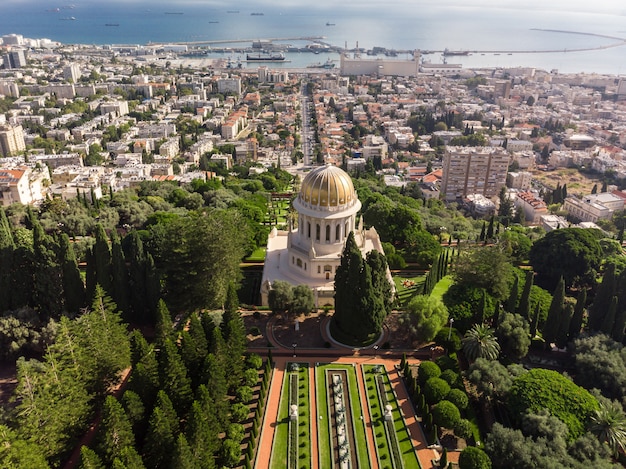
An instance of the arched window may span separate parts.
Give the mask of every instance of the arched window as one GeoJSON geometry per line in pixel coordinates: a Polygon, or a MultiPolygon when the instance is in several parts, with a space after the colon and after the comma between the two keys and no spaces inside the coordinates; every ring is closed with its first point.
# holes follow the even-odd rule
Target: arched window
{"type": "Polygon", "coordinates": [[[326,242],[330,242],[330,236],[331,230],[330,225],[326,225],[326,229],[325,238],[326,242]]]}
{"type": "Polygon", "coordinates": [[[324,265],[324,272],[332,272],[332,266],[330,265],[324,265]]]}
{"type": "Polygon", "coordinates": [[[316,241],[320,241],[320,230],[321,232],[320,226],[319,224],[316,224],[316,241]]]}
{"type": "Polygon", "coordinates": [[[336,242],[340,240],[340,225],[338,224],[335,229],[335,240],[336,242]]]}

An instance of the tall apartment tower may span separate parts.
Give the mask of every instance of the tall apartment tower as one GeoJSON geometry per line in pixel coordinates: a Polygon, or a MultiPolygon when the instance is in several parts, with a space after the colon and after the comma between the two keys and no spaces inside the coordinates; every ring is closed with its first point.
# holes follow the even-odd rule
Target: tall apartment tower
{"type": "Polygon", "coordinates": [[[76,64],[70,64],[63,68],[63,76],[65,80],[70,81],[75,84],[77,83],[81,76],[81,72],[79,66],[76,64]]]}
{"type": "Polygon", "coordinates": [[[9,157],[25,150],[26,149],[23,130],[21,126],[12,127],[10,126],[0,126],[0,154],[4,157],[9,157]]]}
{"type": "Polygon", "coordinates": [[[501,147],[467,147],[447,146],[443,161],[443,172],[441,190],[441,194],[446,201],[452,201],[470,194],[481,194],[489,199],[498,195],[501,187],[505,185],[510,158],[505,149],[501,147]]]}
{"type": "Polygon", "coordinates": [[[25,53],[23,50],[15,50],[9,52],[3,56],[3,69],[15,69],[25,67],[27,64],[25,53]]]}

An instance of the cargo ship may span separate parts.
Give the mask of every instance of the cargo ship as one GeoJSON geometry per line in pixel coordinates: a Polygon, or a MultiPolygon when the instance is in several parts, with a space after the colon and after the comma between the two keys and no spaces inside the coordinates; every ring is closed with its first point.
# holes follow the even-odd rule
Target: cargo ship
{"type": "Polygon", "coordinates": [[[443,52],[443,55],[446,56],[467,56],[471,54],[469,53],[471,52],[462,50],[454,51],[450,50],[446,48],[443,52]]]}
{"type": "Polygon", "coordinates": [[[257,55],[247,54],[246,57],[246,62],[278,62],[285,61],[285,55],[282,53],[276,53],[274,54],[255,54],[257,55]]]}

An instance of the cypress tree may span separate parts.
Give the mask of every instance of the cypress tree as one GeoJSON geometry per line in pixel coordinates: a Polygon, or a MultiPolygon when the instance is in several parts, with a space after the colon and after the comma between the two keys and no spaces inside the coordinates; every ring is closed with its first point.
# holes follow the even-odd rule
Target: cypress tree
{"type": "Polygon", "coordinates": [[[601,283],[598,288],[594,298],[594,300],[589,309],[588,324],[588,328],[592,331],[596,331],[600,330],[604,322],[604,318],[608,311],[612,301],[613,296],[616,294],[616,280],[615,265],[612,263],[608,263],[601,283]]]}
{"type": "Polygon", "coordinates": [[[95,236],[94,252],[96,272],[96,281],[109,295],[112,291],[112,272],[111,251],[109,245],[108,238],[102,224],[96,225],[95,236]]]}
{"type": "Polygon", "coordinates": [[[519,286],[519,279],[517,275],[515,275],[513,284],[508,298],[505,307],[506,311],[511,313],[515,313],[516,309],[519,291],[518,292],[519,286]]]}
{"type": "Polygon", "coordinates": [[[618,300],[617,296],[612,296],[610,304],[606,314],[603,319],[600,329],[604,334],[611,335],[614,329],[617,312],[618,300]]]}
{"type": "Polygon", "coordinates": [[[93,247],[89,247],[86,251],[86,264],[85,287],[85,293],[87,301],[92,301],[94,297],[97,282],[96,265],[95,257],[93,247]]]}
{"type": "Polygon", "coordinates": [[[73,248],[67,235],[64,232],[60,237],[60,255],[63,277],[63,289],[65,300],[65,308],[67,312],[74,314],[78,313],[86,305],[85,288],[80,273],[73,248]]]}
{"type": "Polygon", "coordinates": [[[530,295],[534,280],[534,272],[530,271],[527,271],[526,274],[525,284],[522,292],[518,306],[518,313],[523,317],[528,320],[530,319],[530,295]]]}
{"type": "Polygon", "coordinates": [[[155,407],[149,420],[148,429],[143,447],[145,456],[146,465],[150,468],[162,468],[171,467],[170,462],[175,446],[175,436],[177,431],[172,428],[171,423],[164,411],[159,406],[155,407]]]}
{"type": "Polygon", "coordinates": [[[134,323],[135,319],[131,313],[129,298],[129,276],[124,255],[119,237],[114,230],[111,235],[111,261],[112,285],[111,296],[125,320],[134,323]]]}
{"type": "Polygon", "coordinates": [[[129,446],[132,447],[135,443],[131,424],[123,408],[116,398],[110,395],[105,398],[102,416],[102,422],[98,429],[97,442],[98,453],[102,456],[103,461],[108,464],[111,464],[115,458],[120,456],[122,449],[129,446]]]}
{"type": "Polygon", "coordinates": [[[161,298],[161,286],[160,277],[155,265],[153,257],[150,253],[147,253],[144,268],[145,298],[143,313],[143,322],[149,324],[155,324],[156,313],[159,301],[161,298]]]}
{"type": "Polygon", "coordinates": [[[58,246],[54,242],[50,236],[46,235],[39,221],[33,215],[31,221],[33,236],[33,250],[34,254],[33,261],[34,282],[33,287],[33,303],[36,309],[46,316],[59,317],[63,309],[63,286],[62,269],[58,262],[57,257],[58,246]]]}
{"type": "Polygon", "coordinates": [[[556,346],[562,349],[566,346],[568,342],[569,328],[570,323],[573,316],[573,305],[570,303],[566,303],[562,309],[561,315],[559,319],[559,326],[557,335],[556,340],[556,346]]]}
{"type": "Polygon", "coordinates": [[[482,225],[482,226],[479,239],[481,241],[485,241],[486,239],[486,222],[484,221],[482,225]]]}
{"type": "Polygon", "coordinates": [[[569,328],[569,337],[571,341],[579,337],[581,331],[584,318],[584,314],[587,295],[587,292],[585,288],[582,288],[579,292],[569,328]]]}
{"type": "Polygon", "coordinates": [[[159,377],[161,385],[161,389],[165,391],[170,398],[174,407],[181,416],[185,415],[192,401],[192,393],[191,382],[188,376],[186,368],[178,351],[176,346],[172,340],[167,339],[163,345],[159,354],[159,377]]]}
{"type": "Polygon", "coordinates": [[[133,230],[124,238],[125,253],[125,257],[128,262],[129,282],[129,300],[133,313],[133,317],[142,324],[147,324],[146,309],[147,290],[146,287],[146,255],[144,251],[143,244],[137,232],[133,230]]]}
{"type": "Polygon", "coordinates": [[[547,348],[549,348],[551,343],[555,342],[559,331],[559,321],[562,316],[562,310],[564,306],[565,290],[565,283],[563,277],[561,277],[558,282],[554,292],[550,307],[548,312],[548,316],[544,325],[543,332],[543,337],[547,348]]]}
{"type": "Polygon", "coordinates": [[[12,288],[11,288],[13,264],[13,253],[15,246],[10,225],[6,216],[4,209],[0,207],[0,313],[1,313],[11,308],[11,298],[12,288]]]}
{"type": "Polygon", "coordinates": [[[492,215],[490,219],[488,227],[486,233],[486,238],[489,240],[493,239],[494,235],[494,216],[492,215]]]}
{"type": "Polygon", "coordinates": [[[534,313],[533,318],[531,323],[530,332],[531,342],[536,336],[538,327],[540,312],[540,306],[541,306],[540,302],[537,302],[534,313]]]}
{"type": "Polygon", "coordinates": [[[203,368],[203,375],[202,384],[206,385],[212,403],[213,415],[215,415],[216,421],[221,431],[225,430],[228,420],[228,412],[229,410],[227,398],[228,387],[227,383],[226,374],[221,364],[211,352],[206,356],[203,368]]]}
{"type": "Polygon", "coordinates": [[[215,464],[214,457],[219,447],[218,430],[216,423],[210,421],[213,416],[212,404],[205,386],[201,386],[198,390],[199,395],[198,400],[193,402],[187,422],[186,426],[185,433],[192,455],[193,459],[197,461],[202,468],[214,468],[215,464]]]}
{"type": "Polygon", "coordinates": [[[160,300],[157,307],[157,313],[155,329],[155,343],[160,347],[165,341],[173,336],[173,326],[171,316],[169,311],[164,301],[160,300]]]}
{"type": "Polygon", "coordinates": [[[78,465],[78,469],[106,469],[102,461],[95,451],[90,448],[86,446],[82,446],[80,452],[80,459],[78,465]]]}
{"type": "Polygon", "coordinates": [[[191,449],[184,434],[179,433],[172,457],[171,467],[179,469],[200,469],[200,466],[193,456],[191,449]]]}
{"type": "Polygon", "coordinates": [[[626,322],[626,308],[622,305],[618,299],[616,307],[617,307],[617,311],[613,328],[611,335],[614,340],[619,343],[623,342],[625,334],[626,322]]]}

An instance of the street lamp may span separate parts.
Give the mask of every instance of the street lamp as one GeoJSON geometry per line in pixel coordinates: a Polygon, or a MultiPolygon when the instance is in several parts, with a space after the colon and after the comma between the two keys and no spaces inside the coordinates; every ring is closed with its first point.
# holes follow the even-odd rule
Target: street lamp
{"type": "Polygon", "coordinates": [[[452,328],[454,321],[454,319],[452,318],[450,318],[449,323],[450,324],[448,337],[448,341],[450,341],[451,337],[452,328]]]}
{"type": "Polygon", "coordinates": [[[376,359],[378,348],[379,350],[379,345],[377,344],[373,346],[374,352],[374,358],[376,359]]]}
{"type": "Polygon", "coordinates": [[[292,343],[293,352],[293,356],[295,359],[296,355],[296,351],[297,343],[292,343]]]}

